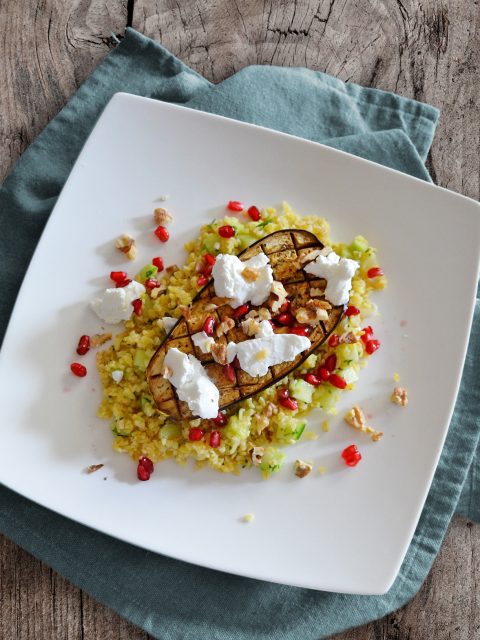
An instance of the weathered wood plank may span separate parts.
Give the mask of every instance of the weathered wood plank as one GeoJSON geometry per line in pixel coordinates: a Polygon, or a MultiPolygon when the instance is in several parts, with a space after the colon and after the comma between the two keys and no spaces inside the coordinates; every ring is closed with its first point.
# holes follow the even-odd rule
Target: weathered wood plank
{"type": "MultiPolygon", "coordinates": [[[[261,0],[199,0],[195,4],[184,0],[32,0],[27,3],[5,2],[0,11],[0,137],[0,178],[112,46],[111,31],[120,35],[129,18],[137,29],[158,40],[189,65],[216,83],[248,64],[306,65],[350,81],[390,90],[433,103],[442,109],[442,117],[430,159],[430,168],[439,184],[473,197],[479,197],[480,163],[480,134],[478,110],[480,91],[476,73],[480,65],[480,3],[460,0],[350,0],[261,0]]],[[[26,640],[78,639],[147,640],[147,635],[133,627],[4,538],[0,537],[0,638],[26,640]]],[[[432,638],[464,640],[480,637],[480,613],[477,593],[480,576],[480,526],[455,518],[429,576],[419,593],[405,608],[379,621],[337,636],[335,640],[428,640],[432,638]]]]}

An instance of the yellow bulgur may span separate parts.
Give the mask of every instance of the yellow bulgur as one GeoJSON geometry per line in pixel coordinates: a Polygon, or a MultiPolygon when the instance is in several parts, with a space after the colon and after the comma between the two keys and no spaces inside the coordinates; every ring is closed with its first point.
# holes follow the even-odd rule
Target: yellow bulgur
{"type": "MultiPolygon", "coordinates": [[[[329,413],[335,413],[335,406],[342,391],[327,383],[312,388],[311,399],[305,402],[298,388],[298,373],[313,370],[332,350],[326,343],[315,355],[311,355],[298,370],[283,380],[281,384],[290,386],[291,394],[298,399],[298,411],[290,411],[276,405],[276,386],[272,386],[256,396],[235,405],[229,413],[227,425],[221,429],[221,445],[213,449],[208,443],[208,437],[203,441],[193,442],[188,439],[190,422],[174,422],[157,410],[150,395],[145,374],[149,360],[166,336],[161,319],[165,316],[180,317],[179,305],[189,305],[198,290],[196,266],[199,256],[205,253],[238,253],[258,239],[278,230],[289,228],[305,229],[314,233],[324,244],[329,245],[340,255],[358,260],[361,266],[353,279],[350,303],[361,309],[361,314],[343,318],[336,331],[339,335],[351,332],[359,339],[362,320],[376,309],[369,299],[370,290],[384,288],[385,277],[369,279],[366,274],[369,268],[378,265],[374,251],[360,235],[349,245],[330,243],[328,221],[316,216],[298,216],[285,204],[280,212],[270,208],[262,211],[261,221],[240,221],[240,217],[225,217],[201,228],[199,237],[185,245],[188,256],[184,267],[164,276],[161,282],[168,288],[154,299],[147,294],[143,296],[143,313],[125,322],[123,331],[114,337],[113,345],[97,354],[97,365],[103,387],[103,398],[98,413],[100,417],[109,420],[114,437],[114,450],[127,453],[135,460],[144,455],[157,462],[170,457],[183,464],[191,457],[201,466],[206,464],[218,471],[236,473],[242,468],[252,466],[251,454],[254,446],[264,448],[261,463],[255,465],[266,475],[279,469],[284,457],[279,448],[297,442],[303,433],[306,422],[305,416],[314,408],[321,408],[329,413]],[[225,239],[218,235],[217,228],[225,224],[231,224],[237,232],[233,238],[225,239]],[[118,384],[112,378],[112,371],[123,371],[123,377],[118,384]]],[[[336,347],[338,373],[357,372],[367,361],[362,341],[342,344],[336,347]]],[[[199,421],[204,430],[212,430],[210,421],[199,421]]]]}

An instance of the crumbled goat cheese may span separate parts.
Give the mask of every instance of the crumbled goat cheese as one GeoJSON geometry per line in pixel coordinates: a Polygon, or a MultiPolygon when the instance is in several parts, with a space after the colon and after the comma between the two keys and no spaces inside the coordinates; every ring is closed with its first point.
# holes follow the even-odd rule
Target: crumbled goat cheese
{"type": "Polygon", "coordinates": [[[113,370],[111,374],[112,379],[118,384],[123,379],[124,373],[122,370],[113,370]]]}
{"type": "Polygon", "coordinates": [[[255,305],[261,305],[268,299],[273,281],[273,272],[268,258],[263,252],[243,262],[237,256],[226,254],[219,254],[216,258],[216,262],[213,268],[212,273],[216,295],[222,297],[229,297],[231,307],[236,308],[249,301],[255,305]],[[251,281],[243,277],[242,273],[248,269],[254,271],[258,274],[256,279],[251,281]]]}
{"type": "Polygon", "coordinates": [[[212,337],[207,335],[205,331],[201,331],[192,335],[192,340],[195,346],[199,348],[202,353],[206,354],[211,352],[212,347],[215,343],[215,341],[212,337]]]}
{"type": "Polygon", "coordinates": [[[359,266],[358,262],[347,258],[341,258],[333,251],[326,247],[319,253],[314,260],[303,267],[306,272],[325,279],[327,282],[325,293],[325,298],[335,305],[347,304],[351,287],[351,281],[359,266]]]}
{"type": "Polygon", "coordinates": [[[114,288],[107,288],[101,296],[91,301],[91,307],[100,319],[109,324],[115,324],[123,320],[129,320],[133,311],[132,302],[145,292],[145,286],[135,281],[133,281],[124,287],[114,288]]]}

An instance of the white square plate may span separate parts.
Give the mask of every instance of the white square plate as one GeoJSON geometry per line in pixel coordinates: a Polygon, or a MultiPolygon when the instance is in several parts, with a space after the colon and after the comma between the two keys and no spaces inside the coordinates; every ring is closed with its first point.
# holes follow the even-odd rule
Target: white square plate
{"type": "Polygon", "coordinates": [[[2,396],[0,482],[25,496],[78,522],[153,551],[223,571],[310,588],[364,594],[385,593],[395,578],[419,518],[443,444],[454,405],[468,339],[479,264],[480,228],[479,206],[471,200],[356,157],[288,135],[148,99],[118,93],[109,103],[85,146],[65,186],[39,244],[16,303],[1,354],[0,377],[2,396]],[[371,320],[382,341],[382,349],[374,355],[353,392],[346,394],[329,434],[320,432],[318,415],[310,421],[320,438],[288,448],[285,468],[266,483],[254,469],[235,477],[162,462],[148,483],[137,482],[133,461],[112,451],[109,424],[95,418],[100,392],[92,351],[84,359],[90,374],[81,380],[69,373],[79,335],[99,332],[101,326],[86,304],[107,283],[110,270],[127,265],[113,248],[114,237],[128,230],[136,237],[140,251],[135,266],[144,264],[160,252],[168,264],[183,262],[183,242],[197,235],[199,225],[225,213],[224,203],[231,198],[264,207],[287,200],[297,212],[319,214],[330,219],[333,239],[348,241],[361,232],[377,247],[390,285],[377,299],[382,315],[371,320]],[[386,436],[377,444],[358,436],[340,418],[357,401],[386,436]],[[168,206],[176,216],[169,243],[160,246],[152,232],[151,213],[160,194],[169,193],[168,206]],[[293,475],[291,463],[295,458],[311,459],[329,471],[300,480],[293,475]],[[388,402],[397,370],[411,397],[407,410],[388,402]],[[363,460],[354,470],[344,466],[338,453],[353,441],[362,450],[363,460]],[[104,461],[105,468],[91,476],[81,472],[87,465],[104,461]],[[252,524],[241,523],[241,516],[252,511],[256,517],[252,524]],[[18,451],[22,458],[22,473],[18,473],[18,451]]]}

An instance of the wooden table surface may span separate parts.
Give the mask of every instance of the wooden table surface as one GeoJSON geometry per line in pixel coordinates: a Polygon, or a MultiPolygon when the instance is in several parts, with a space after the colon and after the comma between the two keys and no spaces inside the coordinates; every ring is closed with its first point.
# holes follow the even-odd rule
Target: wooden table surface
{"type": "MultiPolygon", "coordinates": [[[[480,184],[480,81],[480,8],[477,0],[295,0],[196,0],[73,0],[0,0],[0,180],[4,177],[17,158],[115,44],[112,32],[120,39],[127,24],[160,42],[188,65],[216,83],[249,64],[271,64],[287,66],[307,66],[349,81],[389,90],[439,106],[443,114],[427,165],[436,183],[478,200],[480,184]]],[[[98,603],[11,542],[0,536],[0,640],[98,640],[147,640],[147,635],[98,603]]],[[[480,526],[455,516],[435,564],[417,596],[403,608],[381,620],[338,636],[336,640],[472,640],[480,637],[480,526]]]]}

